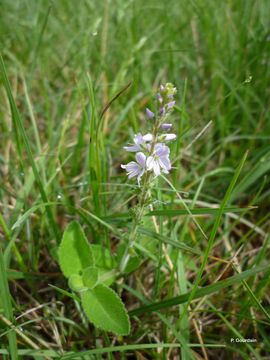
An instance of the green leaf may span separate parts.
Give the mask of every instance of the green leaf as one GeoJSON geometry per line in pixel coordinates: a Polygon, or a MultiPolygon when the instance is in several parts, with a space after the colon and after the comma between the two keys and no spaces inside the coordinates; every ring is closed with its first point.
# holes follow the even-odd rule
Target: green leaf
{"type": "Polygon", "coordinates": [[[82,276],[81,276],[77,274],[72,274],[74,275],[71,275],[68,282],[69,286],[73,291],[77,291],[78,292],[82,290],[86,289],[86,285],[84,284],[82,276]]]}
{"type": "Polygon", "coordinates": [[[116,265],[115,259],[114,259],[109,250],[105,248],[100,245],[96,244],[92,244],[90,245],[94,260],[95,266],[99,268],[110,270],[114,268],[116,265]]]}
{"type": "Polygon", "coordinates": [[[77,221],[74,221],[68,225],[64,232],[59,249],[59,263],[62,271],[65,276],[69,277],[74,274],[80,274],[82,270],[88,267],[93,265],[93,257],[90,245],[87,240],[83,231],[80,225],[77,221]]]}
{"type": "Polygon", "coordinates": [[[83,270],[82,279],[84,286],[85,286],[90,289],[93,289],[96,285],[98,281],[98,269],[95,267],[89,267],[83,270]]]}
{"type": "Polygon", "coordinates": [[[118,335],[128,335],[130,331],[130,327],[129,318],[126,310],[119,296],[111,289],[104,285],[100,284],[93,289],[81,293],[82,303],[85,312],[90,321],[97,327],[101,329],[106,331],[110,331],[118,335]]]}
{"type": "Polygon", "coordinates": [[[99,282],[104,284],[105,285],[109,286],[114,282],[116,278],[115,274],[112,270],[116,268],[117,264],[115,258],[114,258],[109,250],[97,244],[90,244],[94,260],[95,266],[98,268],[99,282]]]}

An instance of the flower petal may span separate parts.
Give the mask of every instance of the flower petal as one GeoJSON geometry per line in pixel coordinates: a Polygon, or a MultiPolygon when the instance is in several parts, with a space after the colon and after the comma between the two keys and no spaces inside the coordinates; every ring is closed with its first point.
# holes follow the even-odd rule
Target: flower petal
{"type": "Polygon", "coordinates": [[[154,165],[154,160],[153,156],[149,156],[146,161],[146,166],[147,170],[152,170],[154,165]]]}
{"type": "Polygon", "coordinates": [[[159,157],[158,161],[160,166],[163,167],[161,168],[168,172],[171,168],[171,165],[170,160],[168,156],[162,156],[164,157],[159,157]]]}
{"type": "Polygon", "coordinates": [[[161,125],[161,128],[164,130],[170,130],[172,126],[173,125],[169,123],[165,123],[161,125]]]}
{"type": "Polygon", "coordinates": [[[138,145],[133,145],[129,146],[125,146],[124,149],[129,152],[136,152],[141,150],[140,146],[138,145]]]}
{"type": "Polygon", "coordinates": [[[154,161],[153,166],[153,170],[156,176],[159,176],[160,174],[160,167],[158,162],[156,161],[154,161]]]}
{"type": "Polygon", "coordinates": [[[143,144],[145,142],[142,135],[139,133],[140,134],[136,134],[134,137],[134,143],[137,145],[143,144]]]}
{"type": "Polygon", "coordinates": [[[163,102],[163,98],[161,94],[159,92],[157,95],[157,101],[158,99],[159,103],[162,103],[163,102]]]}
{"type": "Polygon", "coordinates": [[[143,136],[143,140],[147,142],[152,141],[153,137],[153,135],[149,133],[143,136]]]}
{"type": "Polygon", "coordinates": [[[137,162],[141,167],[143,169],[145,168],[146,160],[146,155],[144,153],[140,152],[138,152],[135,157],[136,157],[136,160],[137,162]]]}
{"type": "Polygon", "coordinates": [[[155,149],[155,153],[158,157],[163,156],[168,156],[170,152],[170,149],[163,143],[158,143],[157,145],[156,143],[155,149]]]}
{"type": "Polygon", "coordinates": [[[167,109],[171,109],[172,108],[175,106],[175,101],[172,101],[167,104],[167,109]]]}
{"type": "Polygon", "coordinates": [[[149,119],[150,117],[150,119],[155,117],[155,115],[150,109],[146,108],[146,114],[149,119]]]}
{"type": "Polygon", "coordinates": [[[165,137],[165,141],[168,141],[175,140],[177,136],[174,134],[166,134],[165,137]]]}

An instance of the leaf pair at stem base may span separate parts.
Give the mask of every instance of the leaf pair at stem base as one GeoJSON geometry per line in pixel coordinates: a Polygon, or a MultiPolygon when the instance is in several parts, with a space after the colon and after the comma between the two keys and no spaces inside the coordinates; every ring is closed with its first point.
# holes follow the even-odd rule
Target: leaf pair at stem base
{"type": "Polygon", "coordinates": [[[72,290],[79,292],[81,299],[84,311],[90,321],[97,327],[103,330],[112,332],[118,335],[128,335],[130,331],[130,324],[128,315],[124,305],[121,299],[116,292],[103,283],[99,275],[103,273],[104,269],[93,256],[92,246],[96,254],[98,245],[90,245],[78,221],[74,221],[67,226],[64,232],[59,249],[59,261],[60,267],[63,273],[69,280],[69,285],[72,290]]]}

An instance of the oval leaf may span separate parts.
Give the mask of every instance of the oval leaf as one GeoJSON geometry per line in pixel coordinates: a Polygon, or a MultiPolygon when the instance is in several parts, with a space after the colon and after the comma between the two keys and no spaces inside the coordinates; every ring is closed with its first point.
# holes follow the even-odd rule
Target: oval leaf
{"type": "Polygon", "coordinates": [[[72,274],[74,275],[71,275],[68,282],[69,286],[73,291],[77,291],[78,292],[83,290],[87,288],[86,287],[83,282],[82,276],[81,276],[77,274],[72,274]]]}
{"type": "Polygon", "coordinates": [[[82,279],[84,286],[90,289],[93,289],[96,285],[98,281],[98,269],[94,267],[89,267],[83,270],[82,279]]]}
{"type": "Polygon", "coordinates": [[[67,278],[73,274],[78,274],[85,268],[93,265],[93,258],[91,249],[89,244],[86,238],[83,230],[80,225],[77,221],[74,221],[68,225],[64,232],[59,248],[59,262],[62,272],[67,278]]]}
{"type": "Polygon", "coordinates": [[[130,327],[129,318],[126,310],[120,298],[113,290],[102,284],[98,284],[93,290],[89,290],[81,293],[82,303],[85,312],[90,321],[97,327],[101,329],[106,331],[110,331],[118,335],[128,335],[130,331],[130,327]]]}

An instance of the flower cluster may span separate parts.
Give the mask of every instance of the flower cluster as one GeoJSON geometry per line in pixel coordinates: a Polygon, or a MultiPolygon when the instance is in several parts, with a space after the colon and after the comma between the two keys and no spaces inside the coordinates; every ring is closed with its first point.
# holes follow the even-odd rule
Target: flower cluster
{"type": "Polygon", "coordinates": [[[176,93],[176,89],[170,82],[165,85],[161,85],[156,97],[156,112],[151,111],[150,109],[146,108],[146,114],[152,126],[152,132],[144,135],[140,133],[134,136],[134,143],[128,146],[125,146],[124,149],[129,152],[135,152],[135,161],[132,161],[125,165],[120,166],[127,171],[128,178],[136,177],[139,184],[142,177],[146,172],[153,172],[156,177],[163,173],[167,174],[171,168],[171,164],[169,156],[170,154],[170,148],[165,144],[169,141],[176,139],[176,134],[166,132],[172,128],[172,124],[166,122],[167,117],[173,109],[175,105],[174,96],[176,93]]]}

